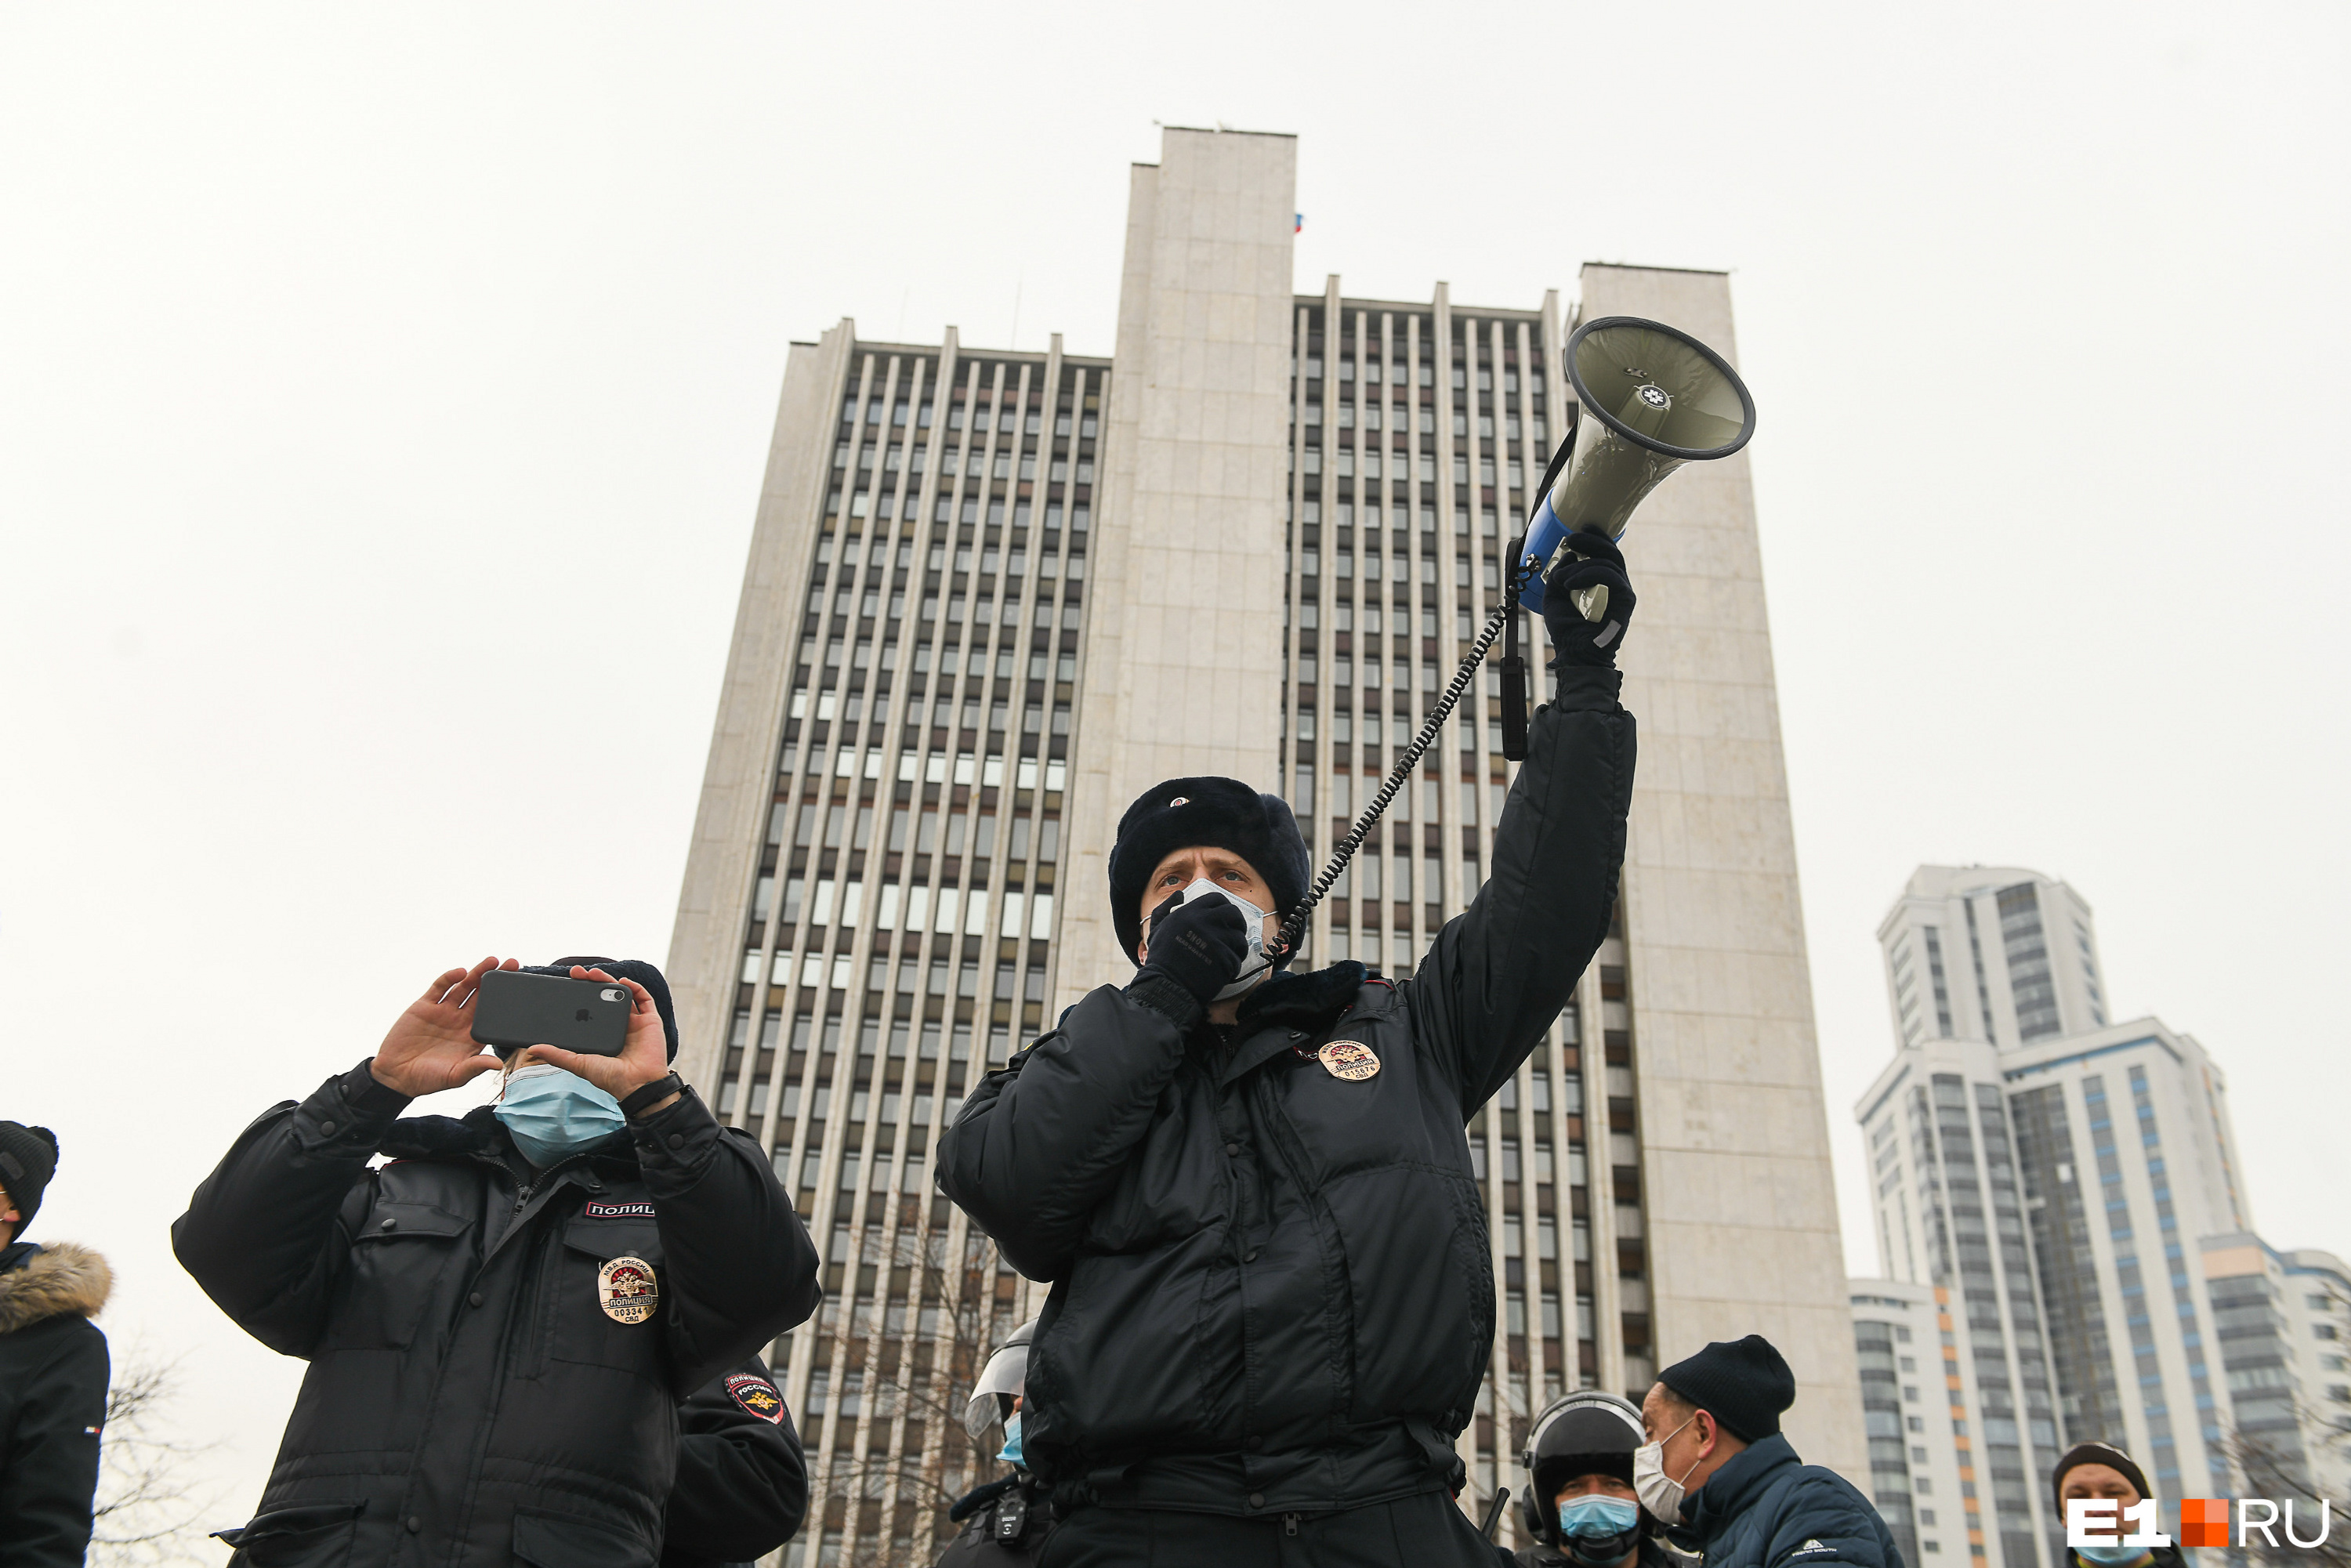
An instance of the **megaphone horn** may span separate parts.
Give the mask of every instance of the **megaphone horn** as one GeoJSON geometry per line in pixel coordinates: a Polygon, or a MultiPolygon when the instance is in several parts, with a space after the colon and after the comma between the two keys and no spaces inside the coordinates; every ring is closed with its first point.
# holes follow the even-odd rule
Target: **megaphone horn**
{"type": "MultiPolygon", "coordinates": [[[[1692,337],[1656,321],[1621,316],[1597,319],[1580,327],[1568,340],[1565,370],[1582,414],[1546,476],[1546,493],[1528,526],[1520,560],[1536,569],[1519,594],[1521,605],[1541,612],[1548,581],[1575,556],[1572,537],[1579,529],[1597,530],[1612,539],[1622,538],[1632,513],[1658,483],[1686,462],[1719,460],[1743,448],[1755,429],[1754,402],[1740,377],[1719,355],[1692,337]]],[[[1605,588],[1580,591],[1577,609],[1596,623],[1605,614],[1605,588]]]]}

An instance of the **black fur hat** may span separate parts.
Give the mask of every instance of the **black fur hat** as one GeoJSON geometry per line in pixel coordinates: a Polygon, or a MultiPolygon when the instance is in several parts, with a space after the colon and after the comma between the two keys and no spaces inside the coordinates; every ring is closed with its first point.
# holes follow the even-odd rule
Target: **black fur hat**
{"type": "Polygon", "coordinates": [[[1151,873],[1171,852],[1197,845],[1222,849],[1244,858],[1264,879],[1275,901],[1274,915],[1283,915],[1304,895],[1311,873],[1307,848],[1289,805],[1278,796],[1259,793],[1228,778],[1197,777],[1167,780],[1144,792],[1123,815],[1107,864],[1114,927],[1123,950],[1133,961],[1141,935],[1139,904],[1151,873]]]}

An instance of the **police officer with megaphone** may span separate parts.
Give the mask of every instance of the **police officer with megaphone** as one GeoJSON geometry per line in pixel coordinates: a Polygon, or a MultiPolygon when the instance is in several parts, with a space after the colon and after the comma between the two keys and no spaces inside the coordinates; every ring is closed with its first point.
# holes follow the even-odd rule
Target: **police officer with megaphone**
{"type": "Polygon", "coordinates": [[[1028,1277],[1053,1283],[1028,1353],[1020,1437],[1024,1468],[1049,1488],[1059,1521],[1042,1556],[1047,1568],[1122,1563],[1492,1564],[1496,1552],[1454,1502],[1465,1478],[1454,1444],[1474,1409],[1495,1326],[1490,1249],[1464,1125],[1514,1072],[1558,1015],[1612,922],[1633,776],[1635,732],[1613,664],[1635,602],[1617,546],[1600,533],[1581,537],[1544,606],[1557,676],[1495,834],[1491,878],[1408,977],[1383,978],[1354,961],[1290,975],[1278,922],[1308,891],[1307,848],[1286,803],[1228,778],[1175,779],[1147,791],[1124,812],[1107,866],[1112,920],[1138,974],[1088,994],[1044,1037],[981,1082],[939,1145],[939,1183],[1028,1277]],[[1604,590],[1603,620],[1578,609],[1604,590]]]}

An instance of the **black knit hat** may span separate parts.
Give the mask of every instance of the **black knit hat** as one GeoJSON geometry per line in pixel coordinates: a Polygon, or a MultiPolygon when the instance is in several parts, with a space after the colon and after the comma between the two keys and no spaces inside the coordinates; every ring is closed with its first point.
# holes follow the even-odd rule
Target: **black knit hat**
{"type": "Polygon", "coordinates": [[[525,966],[525,972],[567,977],[572,966],[601,969],[616,978],[632,980],[644,988],[654,1002],[664,1028],[668,1059],[674,1062],[678,1051],[680,1039],[670,992],[664,976],[656,967],[643,960],[617,960],[600,956],[586,956],[563,957],[548,966],[525,966]]]}
{"type": "Polygon", "coordinates": [[[1780,1431],[1780,1415],[1793,1405],[1795,1393],[1793,1375],[1779,1351],[1760,1335],[1750,1334],[1736,1342],[1712,1342],[1704,1350],[1660,1373],[1659,1381],[1685,1402],[1713,1416],[1720,1426],[1743,1441],[1752,1443],[1780,1431]]]}
{"type": "Polygon", "coordinates": [[[2117,1448],[2102,1442],[2089,1441],[2076,1445],[2061,1458],[2052,1473],[2051,1483],[2058,1503],[2058,1513],[2064,1512],[2062,1490],[2064,1476],[2072,1469],[2086,1464],[2097,1464],[2111,1467],[2131,1483],[2142,1500],[2152,1496],[2143,1471],[2126,1454],[2117,1448]]]}
{"type": "Polygon", "coordinates": [[[1219,848],[1242,857],[1264,879],[1275,901],[1274,915],[1285,914],[1304,894],[1310,873],[1308,851],[1289,805],[1278,796],[1256,792],[1241,782],[1228,778],[1200,777],[1167,780],[1144,792],[1123,815],[1107,864],[1114,927],[1123,948],[1133,961],[1140,936],[1140,902],[1153,871],[1173,851],[1197,846],[1219,848]]]}
{"type": "Polygon", "coordinates": [[[0,1121],[0,1186],[5,1189],[9,1202],[20,1214],[10,1239],[20,1239],[41,1205],[45,1190],[54,1175],[58,1158],[58,1145],[55,1134],[45,1126],[30,1126],[12,1121],[0,1121]]]}

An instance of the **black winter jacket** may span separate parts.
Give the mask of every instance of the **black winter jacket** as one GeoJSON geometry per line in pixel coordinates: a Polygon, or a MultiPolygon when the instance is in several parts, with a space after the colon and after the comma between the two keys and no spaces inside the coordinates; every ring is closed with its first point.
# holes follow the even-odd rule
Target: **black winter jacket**
{"type": "Polygon", "coordinates": [[[1616,671],[1573,670],[1532,725],[1529,758],[1501,814],[1489,880],[1468,911],[1444,926],[1415,977],[1391,984],[1353,964],[1269,981],[1246,998],[1229,1044],[1109,986],[1089,994],[1046,1036],[981,1082],[942,1140],[938,1182],[1027,1277],[1053,1283],[1028,1356],[1024,1456],[1061,1500],[1262,1516],[1326,1511],[1458,1486],[1454,1438],[1468,1419],[1488,1360],[1495,1314],[1490,1250],[1464,1124],[1514,1071],[1553,1019],[1611,924],[1635,756],[1634,721],[1618,705],[1616,671]],[[1328,1071],[1314,1052],[1333,1040],[1370,1048],[1380,1071],[1352,1082],[1328,1071]]]}
{"type": "Polygon", "coordinates": [[[1802,1464],[1783,1435],[1774,1434],[1749,1447],[1711,1475],[1684,1506],[1685,1524],[1667,1532],[1674,1544],[1702,1554],[1707,1568],[1818,1568],[1823,1564],[1852,1564],[1863,1568],[1904,1568],[1897,1546],[1882,1519],[1863,1494],[1833,1470],[1802,1464]]]}
{"type": "Polygon", "coordinates": [[[678,1469],[668,1505],[662,1568],[738,1568],[778,1548],[800,1527],[809,1497],[803,1449],[783,1399],[762,1359],[754,1355],[698,1390],[681,1408],[678,1469]]]}
{"type": "Polygon", "coordinates": [[[176,1254],[214,1301],[266,1345],[310,1363],[256,1519],[235,1536],[239,1563],[307,1564],[653,1568],[675,1473],[681,1400],[811,1312],[820,1295],[814,1249],[760,1151],[744,1134],[722,1129],[694,1093],[535,1176],[487,1106],[465,1118],[395,1119],[408,1099],[375,1082],[365,1061],[298,1103],[282,1103],[247,1128],[172,1228],[176,1254]],[[643,1322],[612,1316],[599,1300],[603,1265],[628,1257],[653,1265],[658,1304],[643,1322]],[[396,1158],[371,1170],[378,1150],[396,1158]]]}
{"type": "Polygon", "coordinates": [[[89,1320],[105,1305],[112,1282],[108,1266],[97,1252],[68,1243],[17,1243],[0,1251],[0,1563],[13,1568],[79,1568],[92,1532],[92,1508],[110,1373],[106,1336],[89,1320]]]}

